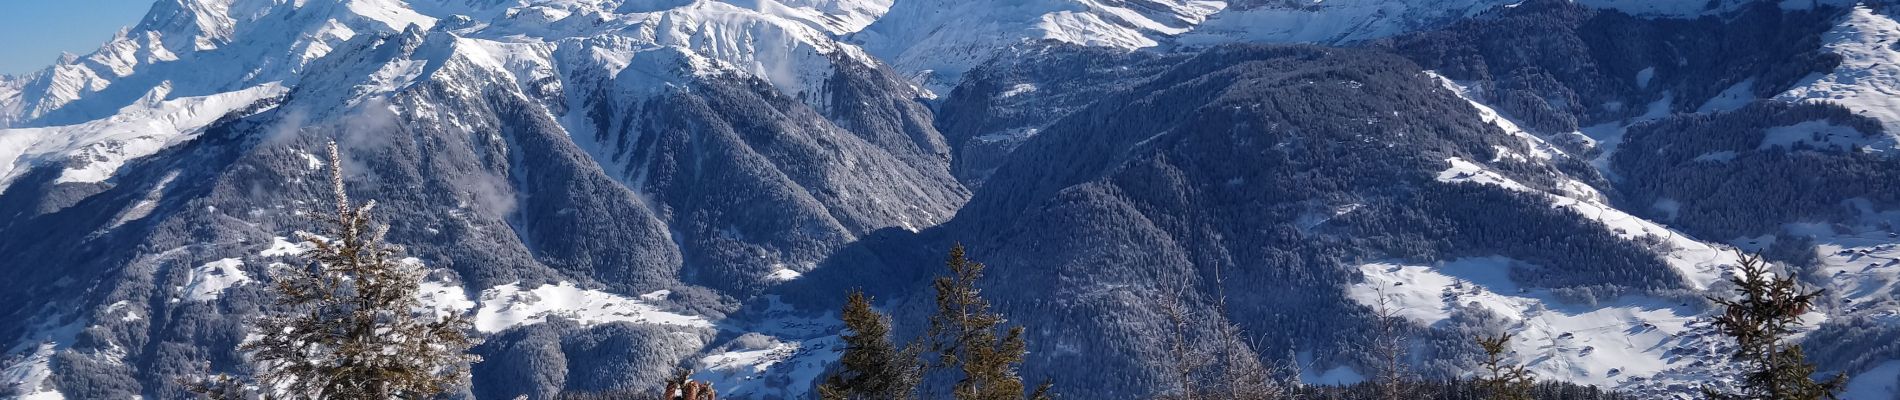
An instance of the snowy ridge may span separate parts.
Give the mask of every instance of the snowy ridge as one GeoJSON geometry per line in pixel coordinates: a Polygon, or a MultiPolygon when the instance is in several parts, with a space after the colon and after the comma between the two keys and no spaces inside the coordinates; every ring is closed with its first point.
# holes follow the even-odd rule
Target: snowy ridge
{"type": "Polygon", "coordinates": [[[1722,279],[1722,274],[1737,261],[1731,247],[1701,241],[1663,225],[1630,214],[1607,204],[1604,196],[1587,185],[1573,182],[1564,186],[1565,193],[1543,193],[1474,162],[1457,158],[1447,159],[1448,167],[1437,175],[1437,180],[1450,183],[1465,183],[1495,186],[1510,190],[1541,194],[1549,198],[1553,206],[1567,208],[1586,218],[1602,223],[1604,228],[1625,239],[1656,238],[1666,244],[1667,251],[1660,253],[1675,271],[1686,279],[1685,284],[1691,289],[1705,289],[1722,279]]]}
{"type": "Polygon", "coordinates": [[[934,92],[947,93],[965,71],[986,60],[1005,47],[1038,40],[1052,40],[1067,43],[1129,50],[1157,46],[1165,37],[1184,33],[1227,6],[1225,2],[1213,0],[1165,0],[1136,3],[1085,0],[971,1],[943,0],[916,0],[896,3],[880,20],[847,39],[864,45],[866,50],[890,63],[902,72],[919,76],[934,92]]]}
{"type": "Polygon", "coordinates": [[[1900,39],[1900,24],[1889,15],[1876,12],[1865,6],[1856,6],[1836,27],[1823,35],[1825,49],[1842,57],[1841,65],[1826,75],[1812,76],[1776,98],[1791,101],[1817,101],[1835,103],[1880,121],[1890,137],[1886,148],[1892,148],[1892,135],[1900,135],[1900,52],[1893,47],[1894,40],[1900,39]]]}
{"type": "Polygon", "coordinates": [[[1381,38],[1423,29],[1482,12],[1500,5],[1515,3],[1517,0],[1449,0],[1433,2],[1406,0],[1335,0],[1333,1],[1272,4],[1246,9],[1229,10],[1215,15],[1192,32],[1181,36],[1178,42],[1190,45],[1209,45],[1222,43],[1254,41],[1331,44],[1349,43],[1381,38]]]}
{"type": "Polygon", "coordinates": [[[137,104],[128,106],[112,117],[75,125],[39,128],[0,129],[0,190],[34,164],[62,161],[66,166],[57,182],[95,183],[106,180],[127,161],[155,153],[168,146],[190,140],[217,119],[285,93],[285,88],[276,84],[268,84],[229,93],[165,100],[172,86],[165,84],[156,88],[137,104]]]}
{"type": "MultiPolygon", "coordinates": [[[[531,94],[545,89],[531,86],[555,77],[614,76],[633,65],[650,79],[621,79],[628,92],[654,94],[704,76],[732,74],[761,78],[793,96],[818,90],[834,72],[834,62],[877,63],[861,50],[832,40],[829,35],[866,24],[878,6],[843,2],[812,2],[801,9],[767,1],[749,5],[772,13],[720,2],[561,1],[475,6],[450,0],[418,0],[416,7],[398,0],[315,0],[290,4],[260,0],[179,0],[160,4],[139,28],[119,37],[86,58],[73,58],[27,77],[0,82],[0,127],[32,127],[0,131],[0,188],[35,164],[67,163],[59,182],[101,183],[122,164],[195,137],[195,132],[227,113],[291,92],[303,104],[361,104],[431,79],[474,92],[482,81],[499,81],[531,94]],[[857,17],[830,20],[811,15],[817,9],[856,9],[857,17]],[[191,36],[189,43],[170,43],[168,36],[191,36]],[[469,15],[493,17],[492,21],[475,21],[469,15]]],[[[314,110],[319,113],[346,112],[348,108],[314,110]]]]}
{"type": "Polygon", "coordinates": [[[1521,140],[1531,149],[1530,160],[1523,155],[1502,147],[1498,147],[1498,159],[1509,158],[1519,161],[1547,161],[1558,155],[1563,154],[1562,150],[1522,128],[1517,122],[1497,111],[1492,107],[1478,100],[1478,95],[1470,85],[1454,81],[1429,70],[1427,74],[1440,80],[1446,88],[1451,90],[1477,110],[1479,117],[1502,130],[1508,134],[1521,140]]]}
{"type": "Polygon", "coordinates": [[[33,352],[22,355],[20,359],[4,362],[5,368],[0,368],[0,387],[10,388],[12,393],[19,393],[18,400],[60,400],[65,398],[49,381],[52,375],[50,363],[56,349],[54,343],[41,343],[33,352]]]}

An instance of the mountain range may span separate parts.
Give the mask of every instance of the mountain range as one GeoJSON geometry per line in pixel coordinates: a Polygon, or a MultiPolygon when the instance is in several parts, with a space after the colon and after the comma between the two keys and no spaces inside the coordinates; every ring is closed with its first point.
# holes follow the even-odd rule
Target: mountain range
{"type": "Polygon", "coordinates": [[[1149,398],[1164,386],[1165,323],[1156,299],[1175,297],[1197,314],[1242,328],[1253,351],[1306,384],[1351,384],[1371,375],[1374,307],[1387,302],[1405,319],[1409,367],[1427,379],[1460,377],[1481,359],[1470,336],[1503,329],[1519,335],[1512,356],[1541,378],[1611,388],[1642,399],[1684,396],[1733,372],[1711,367],[1731,351],[1708,327],[1738,251],[1760,252],[1826,293],[1800,332],[1812,361],[1851,378],[1843,399],[1895,399],[1900,390],[1900,24],[1887,2],[1818,0],[157,0],[145,18],[87,56],[67,55],[37,73],[0,77],[0,276],[0,396],[31,398],[185,398],[178,377],[242,371],[247,321],[270,307],[267,269],[307,250],[293,239],[327,198],[327,171],[341,167],[354,197],[375,199],[392,241],[430,270],[425,301],[470,314],[484,339],[466,398],[552,398],[560,393],[650,389],[681,365],[731,398],[804,399],[840,355],[838,308],[850,288],[872,293],[906,339],[921,333],[946,250],[959,243],[992,268],[982,288],[1011,323],[1028,328],[1027,379],[1052,381],[1063,398],[1149,398]],[[342,166],[318,156],[329,141],[342,147],[342,166]]]}

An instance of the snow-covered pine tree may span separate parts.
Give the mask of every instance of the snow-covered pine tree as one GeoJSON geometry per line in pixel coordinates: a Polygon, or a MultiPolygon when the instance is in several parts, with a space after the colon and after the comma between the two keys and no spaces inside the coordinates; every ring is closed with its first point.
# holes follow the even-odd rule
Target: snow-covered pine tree
{"type": "Polygon", "coordinates": [[[386,227],[373,225],[370,216],[375,201],[352,205],[344,189],[341,157],[334,142],[329,144],[332,192],[335,197],[335,215],[317,217],[327,226],[322,235],[298,231],[298,236],[312,246],[301,265],[279,266],[272,270],[277,306],[256,322],[252,338],[241,346],[256,371],[257,386],[274,398],[343,399],[427,399],[468,382],[469,364],[480,359],[466,351],[479,341],[469,336],[470,322],[458,313],[445,313],[421,303],[416,294],[425,273],[418,264],[405,261],[399,248],[385,243],[386,227]]]}

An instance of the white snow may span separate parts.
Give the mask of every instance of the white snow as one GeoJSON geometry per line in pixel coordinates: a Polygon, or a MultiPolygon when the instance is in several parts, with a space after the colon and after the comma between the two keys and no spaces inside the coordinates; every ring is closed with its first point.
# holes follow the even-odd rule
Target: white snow
{"type": "MultiPolygon", "coordinates": [[[[1452,91],[1478,111],[1478,116],[1482,119],[1501,129],[1506,133],[1523,141],[1532,151],[1532,156],[1538,160],[1549,160],[1555,155],[1563,152],[1539,137],[1528,132],[1512,119],[1497,111],[1492,107],[1477,100],[1481,94],[1476,92],[1473,85],[1455,81],[1429,70],[1427,74],[1438,79],[1445,88],[1452,91]]],[[[1500,157],[1504,157],[1504,152],[1500,152],[1500,157]]]]}
{"type": "Polygon", "coordinates": [[[1854,376],[1840,394],[1840,400],[1889,400],[1900,398],[1900,359],[1883,363],[1874,368],[1854,376]]]}
{"type": "Polygon", "coordinates": [[[1566,193],[1539,192],[1479,164],[1453,157],[1447,160],[1450,167],[1439,173],[1437,179],[1444,182],[1490,185],[1510,190],[1542,194],[1549,198],[1553,206],[1567,208],[1586,218],[1599,222],[1609,231],[1625,239],[1634,240],[1649,237],[1661,239],[1668,249],[1662,255],[1665,261],[1687,280],[1685,284],[1694,289],[1703,289],[1718,281],[1726,268],[1735,264],[1736,256],[1730,247],[1701,241],[1660,224],[1630,214],[1606,204],[1607,198],[1586,185],[1567,185],[1566,193]]]}
{"type": "Polygon", "coordinates": [[[0,369],[0,387],[9,387],[13,393],[20,393],[19,400],[61,400],[65,398],[53,385],[50,381],[52,374],[50,363],[56,347],[54,343],[47,342],[39,344],[31,354],[23,354],[22,358],[11,360],[0,369]]]}
{"type": "Polygon", "coordinates": [[[721,327],[731,331],[744,332],[728,342],[712,349],[693,363],[697,371],[693,379],[711,382],[725,396],[736,398],[799,398],[812,392],[812,385],[841,355],[843,347],[839,334],[843,327],[835,313],[814,316],[797,312],[773,295],[768,295],[765,316],[756,322],[745,326],[721,327]]]}
{"type": "Polygon", "coordinates": [[[270,246],[259,253],[259,256],[266,257],[278,257],[295,256],[300,255],[310,250],[310,244],[302,241],[292,241],[285,237],[281,236],[274,236],[270,246]]]}
{"type": "Polygon", "coordinates": [[[735,347],[707,355],[695,361],[695,379],[710,382],[722,395],[738,398],[769,398],[775,394],[788,399],[811,391],[809,384],[818,381],[823,373],[840,357],[844,346],[841,339],[836,335],[800,340],[790,340],[756,334],[734,340],[735,347]],[[788,377],[791,387],[781,384],[779,380],[762,379],[767,376],[788,377]],[[751,340],[758,343],[740,343],[751,340]]]}
{"type": "Polygon", "coordinates": [[[767,275],[768,280],[779,282],[784,282],[798,279],[798,278],[802,277],[802,273],[788,268],[781,267],[767,275]]]}
{"type": "Polygon", "coordinates": [[[1498,173],[1491,171],[1484,167],[1461,158],[1454,157],[1445,159],[1450,167],[1438,173],[1436,180],[1441,182],[1456,183],[1468,182],[1470,183],[1494,185],[1517,191],[1532,191],[1532,189],[1498,173]]]}
{"type": "Polygon", "coordinates": [[[1635,79],[1639,87],[1646,88],[1651,84],[1655,76],[1655,67],[1647,67],[1637,73],[1635,79]]]}
{"type": "Polygon", "coordinates": [[[712,323],[703,317],[678,314],[662,310],[655,306],[644,302],[601,291],[582,289],[569,282],[561,282],[523,291],[518,284],[501,285],[483,291],[480,298],[480,307],[475,316],[475,326],[481,332],[497,332],[518,326],[544,322],[549,317],[567,318],[583,325],[590,325],[614,322],[626,322],[699,328],[712,328],[712,323]]]}
{"type": "Polygon", "coordinates": [[[1851,127],[1835,125],[1826,121],[1809,121],[1787,126],[1771,128],[1767,130],[1761,149],[1767,149],[1776,147],[1791,148],[1797,143],[1802,143],[1812,148],[1844,150],[1876,145],[1888,137],[1869,136],[1851,127]]]}
{"type": "Polygon", "coordinates": [[[1032,93],[1038,90],[1036,85],[1028,83],[1015,84],[1009,89],[999,95],[998,97],[1007,98],[1029,93],[1032,93]]]}
{"type": "Polygon", "coordinates": [[[166,100],[164,94],[170,86],[163,86],[143,102],[125,107],[112,117],[74,125],[38,128],[0,129],[0,190],[34,164],[65,163],[66,167],[57,182],[99,182],[107,180],[127,161],[155,153],[165,148],[194,138],[202,128],[231,112],[285,92],[284,86],[272,83],[234,92],[166,100]]]}
{"type": "Polygon", "coordinates": [[[1667,350],[1681,343],[1676,335],[1689,331],[1688,323],[1702,310],[1673,302],[1640,296],[1607,299],[1594,307],[1564,303],[1545,289],[1521,288],[1509,278],[1509,266],[1520,263],[1501,257],[1459,259],[1432,266],[1379,263],[1360,265],[1366,281],[1348,288],[1348,296],[1367,307],[1375,305],[1381,291],[1400,316],[1427,325],[1441,323],[1457,309],[1482,309],[1506,319],[1509,331],[1515,335],[1512,356],[1542,377],[1586,384],[1615,385],[1634,376],[1652,376],[1675,364],[1686,364],[1691,361],[1668,356],[1667,350]]]}
{"type": "Polygon", "coordinates": [[[189,271],[186,285],[180,288],[180,292],[185,299],[192,301],[208,301],[215,300],[224,290],[251,282],[251,280],[241,268],[243,264],[239,258],[226,258],[204,264],[189,271]]]}
{"type": "Polygon", "coordinates": [[[1214,15],[1191,32],[1183,35],[1178,41],[1190,45],[1209,45],[1222,43],[1255,41],[1330,44],[1342,44],[1382,38],[1436,26],[1455,19],[1474,15],[1497,6],[1512,3],[1519,0],[1329,0],[1325,1],[1303,1],[1298,4],[1266,4],[1247,9],[1228,10],[1214,15]]]}
{"type": "Polygon", "coordinates": [[[1155,46],[1168,36],[1186,33],[1208,17],[1226,8],[1226,2],[1214,0],[1165,0],[1138,2],[1095,0],[914,0],[895,2],[885,14],[872,24],[847,38],[906,74],[917,76],[934,92],[947,93],[964,72],[1010,46],[1041,40],[1128,50],[1155,46]]]}
{"type": "Polygon", "coordinates": [[[1891,16],[1873,11],[1865,6],[1856,6],[1844,19],[1823,35],[1824,48],[1843,57],[1842,62],[1836,69],[1825,75],[1811,76],[1776,98],[1791,101],[1823,101],[1838,104],[1881,122],[1890,135],[1900,135],[1900,52],[1893,48],[1894,41],[1900,38],[1900,22],[1896,22],[1891,16]]]}
{"type": "Polygon", "coordinates": [[[1752,77],[1733,85],[1707,101],[1697,109],[1696,113],[1710,113],[1730,111],[1738,109],[1748,104],[1756,99],[1753,90],[1755,82],[1752,77]]]}
{"type": "Polygon", "coordinates": [[[450,282],[436,281],[424,281],[419,286],[417,295],[418,299],[424,306],[436,311],[438,316],[462,314],[476,307],[476,303],[469,299],[462,286],[450,282]]]}

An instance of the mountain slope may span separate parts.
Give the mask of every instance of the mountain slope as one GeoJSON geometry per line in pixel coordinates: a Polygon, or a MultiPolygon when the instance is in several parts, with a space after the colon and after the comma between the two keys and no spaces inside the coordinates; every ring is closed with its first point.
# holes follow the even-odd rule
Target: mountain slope
{"type": "Polygon", "coordinates": [[[667,321],[722,318],[739,298],[795,277],[858,236],[880,229],[927,227],[947,218],[968,194],[949,174],[946,150],[915,90],[859,51],[803,23],[720,3],[698,2],[663,6],[575,2],[523,5],[315,1],[265,6],[249,19],[226,21],[222,9],[194,14],[197,23],[177,23],[162,5],[152,18],[189,34],[196,53],[137,71],[68,107],[113,104],[112,93],[155,82],[161,88],[113,117],[86,124],[0,130],[25,155],[8,157],[0,249],[12,280],[0,298],[13,311],[0,333],[26,352],[7,366],[52,372],[13,389],[82,398],[179,397],[176,376],[236,369],[244,319],[261,308],[267,267],[289,252],[282,238],[306,226],[302,208],[322,198],[315,189],[326,162],[311,155],[327,139],[341,142],[354,196],[379,200],[379,216],[393,222],[392,238],[434,271],[435,301],[477,311],[485,331],[525,332],[493,337],[483,377],[600,352],[583,348],[520,357],[511,351],[540,344],[549,331],[567,341],[622,340],[611,351],[654,355],[575,365],[572,378],[554,384],[474,387],[482,397],[544,396],[563,390],[641,388],[714,339],[719,327],[667,321]],[[227,61],[239,54],[288,54],[215,66],[263,82],[256,88],[222,92],[197,65],[227,61]],[[639,318],[588,317],[587,306],[544,299],[566,293],[621,307],[639,318]],[[287,25],[353,33],[276,41],[244,35],[287,25]]]}
{"type": "Polygon", "coordinates": [[[395,240],[432,272],[423,291],[430,305],[469,312],[486,339],[467,398],[548,398],[563,392],[643,391],[683,364],[733,398],[803,398],[839,354],[836,302],[854,286],[878,295],[906,338],[919,331],[943,250],[960,241],[993,267],[985,292],[1031,335],[1030,379],[1054,378],[1064,396],[1141,399],[1166,388],[1152,363],[1165,359],[1155,299],[1177,295],[1192,310],[1243,327],[1256,354],[1301,365],[1307,383],[1352,383],[1367,374],[1370,307],[1382,298],[1399,303],[1422,376],[1448,379],[1473,365],[1475,332],[1520,331],[1519,360],[1542,376],[1665,397],[1726,374],[1702,366],[1727,350],[1707,332],[1705,295],[1719,294],[1734,248],[1766,251],[1833,295],[1810,316],[1810,348],[1824,369],[1856,374],[1856,391],[1878,391],[1894,359],[1894,197],[1889,122],[1879,108],[1890,16],[1876,7],[1807,9],[1826,2],[1588,1],[1062,2],[539,0],[163,0],[144,21],[95,53],[0,83],[0,258],[4,392],[76,398],[181,398],[175,377],[244,370],[235,348],[250,316],[267,309],[268,269],[302,250],[287,238],[309,225],[305,208],[324,203],[322,143],[339,141],[353,196],[377,199],[395,240]],[[1230,44],[1249,41],[1355,43],[1355,48],[1230,44]]]}

